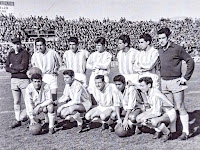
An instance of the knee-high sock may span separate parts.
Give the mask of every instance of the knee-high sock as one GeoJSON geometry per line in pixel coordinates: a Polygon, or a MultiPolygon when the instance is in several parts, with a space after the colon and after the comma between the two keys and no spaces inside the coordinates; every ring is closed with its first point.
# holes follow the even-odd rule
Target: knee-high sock
{"type": "Polygon", "coordinates": [[[17,121],[20,121],[20,105],[14,105],[15,117],[17,121]]]}
{"type": "Polygon", "coordinates": [[[81,119],[80,114],[78,111],[77,113],[73,115],[73,117],[77,122],[78,125],[82,125],[83,124],[83,120],[81,119]]]}
{"type": "Polygon", "coordinates": [[[158,128],[155,128],[156,133],[157,132],[161,132],[162,131],[158,128]]]}
{"type": "Polygon", "coordinates": [[[181,131],[186,133],[186,135],[189,135],[189,115],[187,114],[185,115],[180,115],[180,119],[183,127],[183,131],[181,131]]]}
{"type": "Polygon", "coordinates": [[[54,127],[55,121],[55,113],[48,113],[49,121],[49,128],[50,128],[54,127]]]}
{"type": "Polygon", "coordinates": [[[157,128],[162,131],[162,133],[166,135],[170,133],[170,131],[166,126],[164,123],[160,123],[162,124],[157,128]]]}
{"type": "Polygon", "coordinates": [[[175,133],[176,131],[176,126],[177,116],[170,124],[169,126],[170,128],[171,133],[175,133]]]}

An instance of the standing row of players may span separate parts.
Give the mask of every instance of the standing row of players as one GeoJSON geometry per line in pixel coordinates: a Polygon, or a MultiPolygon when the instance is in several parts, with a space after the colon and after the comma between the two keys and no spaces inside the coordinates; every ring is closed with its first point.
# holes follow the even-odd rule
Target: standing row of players
{"type": "Polygon", "coordinates": [[[119,52],[117,56],[119,71],[121,75],[115,76],[113,80],[116,85],[109,83],[108,73],[110,73],[111,55],[106,49],[106,41],[103,37],[96,39],[96,49],[98,50],[90,55],[87,51],[78,49],[78,39],[74,37],[69,38],[69,50],[64,53],[63,59],[66,69],[63,73],[66,84],[62,97],[58,99],[59,103],[66,103],[57,108],[53,108],[57,100],[57,73],[61,65],[61,60],[59,56],[54,50],[50,50],[46,48],[46,41],[42,38],[38,38],[35,42],[37,50],[33,55],[31,59],[32,66],[40,68],[42,72],[42,76],[35,74],[31,76],[32,83],[28,85],[29,82],[26,73],[28,66],[29,54],[21,48],[21,41],[15,38],[13,41],[15,47],[13,52],[9,53],[6,65],[6,70],[12,74],[11,81],[11,87],[14,100],[15,120],[11,126],[14,127],[21,125],[20,110],[20,97],[21,92],[25,98],[27,113],[31,121],[30,124],[35,124],[34,115],[41,111],[48,112],[47,121],[49,118],[49,132],[54,134],[54,122],[56,114],[65,119],[69,119],[71,114],[77,122],[81,130],[86,127],[87,121],[83,121],[79,114],[86,111],[85,120],[96,120],[96,116],[100,118],[102,122],[102,128],[105,129],[108,121],[117,119],[118,124],[121,124],[125,130],[135,125],[138,133],[140,125],[146,125],[155,128],[156,132],[154,138],[159,138],[163,132],[165,141],[171,137],[172,133],[176,132],[176,113],[173,106],[179,111],[181,123],[183,127],[183,131],[179,139],[184,140],[188,138],[189,132],[189,118],[184,105],[184,90],[187,88],[186,81],[190,79],[194,69],[194,61],[186,51],[180,46],[170,41],[170,32],[169,28],[163,28],[157,32],[159,41],[162,48],[157,50],[151,46],[152,37],[148,34],[141,35],[139,39],[139,46],[141,50],[139,51],[130,47],[130,39],[128,35],[119,36],[118,43],[119,52]],[[182,68],[182,59],[187,63],[187,71],[183,77],[181,70],[182,68]],[[92,70],[88,87],[85,73],[87,68],[92,70]],[[97,107],[93,107],[90,96],[92,95],[97,103],[97,107]],[[53,96],[48,97],[48,101],[44,100],[46,95],[45,90],[53,96]],[[155,73],[159,64],[160,66],[160,77],[155,73]],[[124,109],[121,114],[120,108],[122,105],[124,109]],[[126,115],[122,121],[121,116],[122,114],[126,115]],[[165,126],[169,124],[170,130],[165,126]],[[40,89],[36,89],[39,85],[40,89]],[[161,89],[162,93],[158,90],[161,89]],[[42,79],[42,82],[38,85],[42,79]]]}

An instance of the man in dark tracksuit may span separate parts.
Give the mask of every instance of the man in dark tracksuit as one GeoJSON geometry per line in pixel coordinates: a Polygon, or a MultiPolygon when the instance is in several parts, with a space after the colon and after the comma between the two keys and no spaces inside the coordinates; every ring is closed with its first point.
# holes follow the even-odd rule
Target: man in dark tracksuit
{"type": "Polygon", "coordinates": [[[194,68],[194,62],[190,55],[186,52],[184,48],[174,43],[169,40],[169,36],[171,33],[169,28],[163,28],[158,31],[159,44],[163,47],[159,50],[159,54],[161,66],[160,74],[161,76],[161,89],[163,93],[167,96],[169,100],[174,101],[176,107],[180,114],[180,118],[183,128],[182,135],[178,138],[181,140],[185,140],[188,138],[189,132],[189,117],[184,105],[184,90],[187,88],[186,81],[188,81],[192,75],[194,68]],[[187,70],[184,76],[182,74],[182,60],[186,62],[187,66],[187,70]]]}
{"type": "Polygon", "coordinates": [[[6,63],[6,71],[10,73],[11,73],[11,89],[14,101],[15,121],[14,120],[10,126],[12,129],[21,125],[21,121],[25,118],[22,117],[26,117],[26,111],[24,110],[22,114],[20,106],[21,100],[21,93],[24,99],[25,91],[25,89],[29,83],[29,80],[26,74],[29,64],[29,53],[22,48],[21,41],[19,38],[15,38],[12,40],[13,46],[12,44],[13,49],[8,55],[6,63]]]}

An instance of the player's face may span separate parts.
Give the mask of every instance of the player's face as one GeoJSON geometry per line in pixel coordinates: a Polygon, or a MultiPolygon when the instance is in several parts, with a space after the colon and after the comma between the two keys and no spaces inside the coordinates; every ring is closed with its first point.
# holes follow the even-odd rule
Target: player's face
{"type": "Polygon", "coordinates": [[[45,53],[46,49],[46,45],[44,44],[42,43],[44,42],[36,42],[36,47],[39,52],[44,53],[45,53]]]}
{"type": "Polygon", "coordinates": [[[38,79],[33,79],[32,82],[33,85],[36,90],[39,90],[40,89],[42,84],[42,80],[38,79]]]}
{"type": "Polygon", "coordinates": [[[69,42],[69,49],[73,51],[74,52],[76,52],[78,48],[78,47],[75,42],[69,42]]]}
{"type": "Polygon", "coordinates": [[[104,45],[100,44],[102,43],[97,43],[96,46],[96,50],[101,53],[102,51],[103,53],[105,49],[104,45]]]}
{"type": "Polygon", "coordinates": [[[150,84],[147,85],[144,81],[140,83],[140,87],[141,91],[145,93],[149,91],[150,87],[150,84]]]}
{"type": "Polygon", "coordinates": [[[68,75],[64,75],[64,80],[66,84],[71,84],[73,81],[73,77],[72,77],[68,75]]]}
{"type": "Polygon", "coordinates": [[[125,49],[127,45],[124,43],[123,42],[123,41],[119,39],[118,42],[118,49],[120,50],[124,50],[125,49]]]}
{"type": "Polygon", "coordinates": [[[15,48],[15,51],[18,51],[22,48],[21,43],[17,43],[13,44],[13,46],[14,50],[15,48]]]}
{"type": "Polygon", "coordinates": [[[95,79],[95,85],[98,90],[102,91],[103,90],[105,86],[105,82],[103,81],[101,80],[103,79],[95,79]]]}
{"type": "Polygon", "coordinates": [[[165,33],[161,34],[158,35],[159,44],[163,47],[167,45],[168,41],[168,39],[165,33]]]}
{"type": "Polygon", "coordinates": [[[123,91],[125,86],[125,84],[123,84],[123,83],[119,81],[116,81],[114,82],[116,86],[119,91],[123,91]]]}
{"type": "Polygon", "coordinates": [[[147,46],[149,45],[149,41],[146,42],[144,39],[139,39],[139,48],[142,50],[146,50],[147,46]]]}

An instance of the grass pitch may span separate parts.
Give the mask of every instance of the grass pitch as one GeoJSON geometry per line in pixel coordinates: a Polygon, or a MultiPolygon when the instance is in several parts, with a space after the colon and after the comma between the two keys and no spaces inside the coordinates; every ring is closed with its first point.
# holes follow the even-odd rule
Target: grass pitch
{"type": "MultiPolygon", "coordinates": [[[[134,135],[124,138],[120,138],[114,133],[110,133],[106,131],[101,132],[101,128],[95,128],[87,132],[77,134],[77,128],[75,127],[68,129],[59,131],[52,135],[47,134],[43,134],[35,136],[31,135],[26,127],[27,127],[27,124],[24,124],[20,127],[13,129],[9,129],[8,126],[14,118],[13,105],[13,100],[10,88],[10,74],[1,71],[0,74],[0,123],[1,121],[0,130],[0,149],[11,150],[47,150],[55,150],[60,149],[64,150],[69,149],[73,149],[77,150],[82,149],[88,150],[89,149],[107,149],[116,150],[120,149],[129,150],[135,149],[136,150],[141,150],[154,149],[158,150],[165,149],[188,150],[195,150],[200,149],[200,143],[199,145],[200,137],[200,131],[199,127],[200,123],[200,79],[199,81],[200,73],[200,64],[196,64],[194,73],[192,77],[188,83],[189,88],[185,92],[185,105],[189,113],[190,121],[190,130],[194,132],[191,138],[186,141],[171,140],[164,143],[159,139],[154,141],[152,138],[153,134],[148,132],[138,135],[134,135]]],[[[62,76],[59,76],[59,82],[58,97],[60,97],[62,93],[64,86],[64,82],[62,76]]],[[[116,68],[113,68],[111,73],[110,80],[114,75],[118,74],[116,68]]],[[[179,121],[177,128],[178,132],[177,135],[180,134],[181,128],[182,128],[179,121]]],[[[24,109],[24,101],[22,106],[24,109]]]]}

